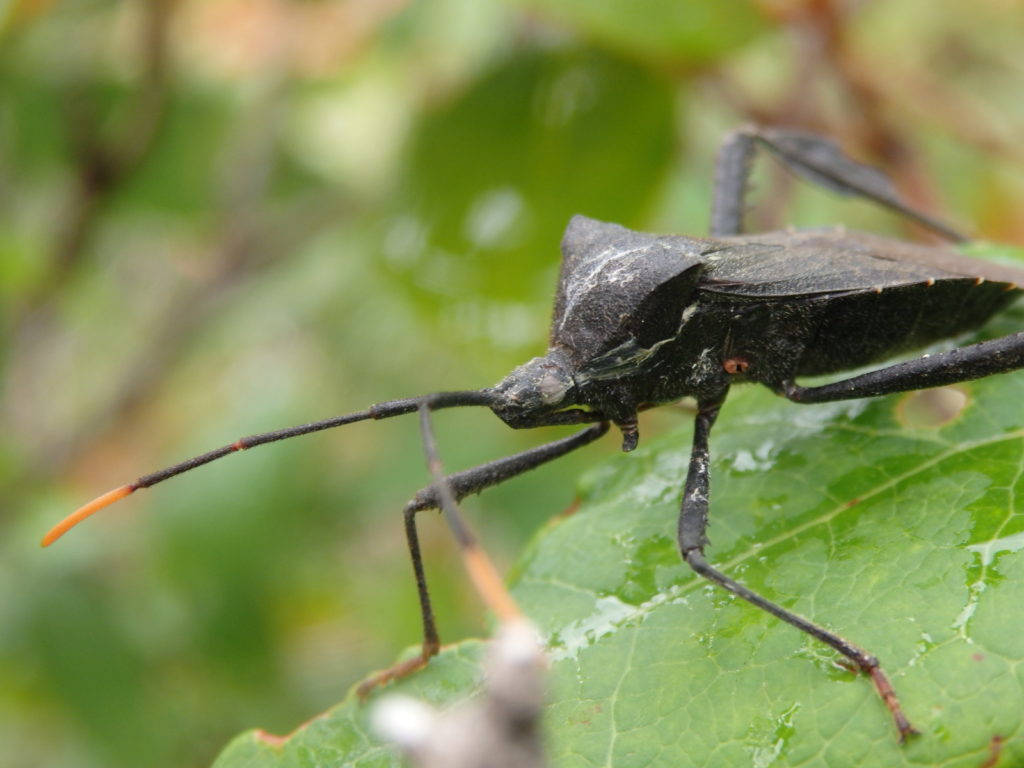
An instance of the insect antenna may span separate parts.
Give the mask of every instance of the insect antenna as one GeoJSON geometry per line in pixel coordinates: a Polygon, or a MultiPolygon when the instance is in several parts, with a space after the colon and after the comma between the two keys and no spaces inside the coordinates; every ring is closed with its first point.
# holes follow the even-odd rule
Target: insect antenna
{"type": "Polygon", "coordinates": [[[495,395],[491,389],[437,393],[413,398],[393,400],[375,404],[364,410],[301,425],[245,437],[234,442],[141,477],[132,482],[109,491],[80,507],[51,528],[43,538],[41,544],[46,548],[76,525],[96,512],[142,488],[147,488],[168,479],[234,453],[268,443],[292,438],[365,420],[379,420],[413,412],[422,407],[431,410],[453,407],[487,405],[495,401],[495,395]]]}

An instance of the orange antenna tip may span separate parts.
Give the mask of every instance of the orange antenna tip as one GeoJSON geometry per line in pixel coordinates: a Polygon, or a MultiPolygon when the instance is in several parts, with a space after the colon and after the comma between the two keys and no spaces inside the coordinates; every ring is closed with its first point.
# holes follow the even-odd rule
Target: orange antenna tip
{"type": "Polygon", "coordinates": [[[41,541],[42,547],[47,547],[80,522],[99,510],[131,494],[136,488],[132,485],[124,485],[104,494],[84,505],[66,517],[48,531],[41,541]]]}

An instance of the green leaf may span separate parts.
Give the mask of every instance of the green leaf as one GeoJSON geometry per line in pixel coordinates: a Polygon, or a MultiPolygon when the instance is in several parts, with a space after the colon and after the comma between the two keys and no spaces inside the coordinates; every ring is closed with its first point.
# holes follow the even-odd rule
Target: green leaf
{"type": "MultiPolygon", "coordinates": [[[[514,595],[550,641],[552,664],[547,722],[552,766],[732,765],[777,766],[921,765],[978,766],[1001,744],[1001,766],[1024,762],[1020,715],[1024,708],[1024,518],[1019,500],[1024,497],[1024,376],[1013,373],[959,385],[963,409],[940,426],[912,427],[930,407],[915,394],[818,406],[788,404],[760,388],[744,388],[731,397],[712,436],[711,562],[757,591],[847,637],[879,657],[920,736],[900,747],[888,713],[869,680],[837,665],[837,655],[818,642],[695,577],[680,563],[673,535],[690,442],[688,427],[647,441],[637,452],[608,461],[584,478],[583,502],[576,514],[556,520],[539,536],[516,572],[514,595]]],[[[400,765],[368,735],[367,708],[350,700],[276,747],[244,734],[221,756],[216,766],[400,765]]],[[[394,687],[430,701],[447,702],[463,698],[478,686],[477,641],[450,648],[424,672],[394,687]]],[[[1024,313],[1016,309],[986,330],[990,336],[1019,330],[1024,313]]]]}
{"type": "MultiPolygon", "coordinates": [[[[978,764],[992,737],[1017,735],[1024,698],[1020,662],[1024,655],[1019,608],[1024,574],[1024,520],[1015,507],[1021,473],[1024,379],[1006,375],[963,387],[970,399],[960,419],[943,428],[911,430],[900,424],[900,405],[911,396],[817,408],[775,407],[766,393],[754,391],[733,403],[714,438],[712,560],[752,588],[848,637],[880,657],[922,738],[899,748],[888,713],[868,681],[835,667],[836,655],[801,633],[688,575],[674,559],[673,527],[678,487],[686,467],[686,433],[662,438],[632,465],[618,461],[591,480],[591,504],[540,542],[516,592],[554,639],[556,698],[547,717],[553,734],[554,765],[845,765],[978,764]]],[[[1024,745],[1018,740],[1006,746],[1020,758],[1024,745]]]]}
{"type": "MultiPolygon", "coordinates": [[[[287,766],[357,766],[361,768],[376,768],[403,764],[393,748],[382,746],[373,734],[368,719],[370,707],[360,703],[352,692],[348,700],[332,710],[304,725],[281,743],[259,731],[251,731],[238,736],[214,763],[214,768],[232,768],[239,765],[248,768],[283,768],[287,766]]],[[[467,641],[446,649],[424,670],[394,686],[409,695],[439,704],[451,704],[466,698],[476,690],[478,684],[479,666],[484,648],[480,641],[467,641]]]]}

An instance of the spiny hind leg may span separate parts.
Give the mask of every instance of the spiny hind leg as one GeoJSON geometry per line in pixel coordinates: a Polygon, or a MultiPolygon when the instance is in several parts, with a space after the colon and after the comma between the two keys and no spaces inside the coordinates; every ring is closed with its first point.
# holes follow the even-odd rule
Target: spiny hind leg
{"type": "Polygon", "coordinates": [[[742,234],[746,195],[754,153],[759,147],[768,151],[793,172],[811,182],[842,195],[865,198],[917,222],[953,241],[965,241],[965,237],[945,224],[903,202],[887,176],[879,169],[854,161],[833,141],[809,132],[768,127],[746,126],[729,133],[721,144],[716,164],[710,232],[713,237],[742,234]]]}

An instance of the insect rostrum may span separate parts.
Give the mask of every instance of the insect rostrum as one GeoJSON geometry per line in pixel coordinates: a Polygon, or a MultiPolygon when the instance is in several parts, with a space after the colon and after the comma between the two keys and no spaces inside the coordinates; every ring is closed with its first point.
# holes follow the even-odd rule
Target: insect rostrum
{"type": "MultiPolygon", "coordinates": [[[[115,489],[80,509],[46,535],[47,545],[80,520],[123,496],[238,450],[367,419],[379,419],[419,411],[429,455],[435,457],[427,412],[449,407],[486,406],[512,428],[589,424],[575,435],[440,479],[435,465],[435,482],[415,495],[405,508],[405,528],[417,580],[424,628],[422,655],[364,682],[363,692],[423,665],[440,648],[416,535],[416,512],[441,507],[450,512],[455,501],[552,460],[601,437],[614,423],[626,452],[638,445],[637,412],[689,396],[698,403],[687,478],[680,478],[681,500],[677,537],[681,557],[695,572],[832,647],[869,675],[892,715],[901,739],[914,732],[877,658],[844,638],[772,602],[715,569],[705,557],[710,497],[710,432],[733,384],[757,382],[790,401],[807,404],[867,397],[964,381],[1024,367],[1024,333],[903,362],[820,386],[800,387],[797,378],[860,368],[978,327],[1020,295],[1024,271],[973,260],[945,247],[914,244],[839,228],[742,234],[742,213],[750,159],[757,145],[768,150],[796,173],[839,193],[864,197],[912,218],[950,238],[961,239],[956,233],[901,203],[883,174],[850,160],[829,140],[793,131],[747,128],[729,135],[719,157],[710,238],[647,234],[576,215],[569,223],[562,244],[562,263],[547,354],[521,365],[494,387],[383,402],[360,412],[243,439],[115,489]]],[[[475,557],[476,541],[455,526],[468,561],[475,557]]]]}

